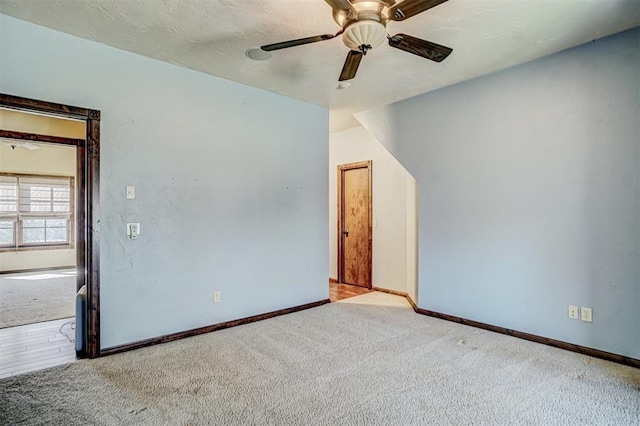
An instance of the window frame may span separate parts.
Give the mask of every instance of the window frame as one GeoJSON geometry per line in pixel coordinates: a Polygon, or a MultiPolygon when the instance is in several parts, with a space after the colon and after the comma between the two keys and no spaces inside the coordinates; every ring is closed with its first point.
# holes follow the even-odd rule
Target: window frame
{"type": "Polygon", "coordinates": [[[5,252],[13,252],[43,250],[75,249],[76,232],[75,228],[76,202],[75,177],[68,175],[40,174],[28,174],[22,173],[0,172],[0,176],[12,178],[16,178],[17,190],[16,207],[17,209],[14,217],[10,214],[4,215],[0,214],[0,219],[13,221],[13,234],[14,241],[12,245],[0,245],[0,253],[5,252]],[[26,179],[32,178],[36,179],[69,180],[70,195],[69,208],[69,213],[66,213],[20,212],[20,178],[26,179]],[[61,218],[67,219],[67,242],[61,243],[59,241],[51,242],[25,243],[23,240],[23,219],[59,219],[61,218]]]}

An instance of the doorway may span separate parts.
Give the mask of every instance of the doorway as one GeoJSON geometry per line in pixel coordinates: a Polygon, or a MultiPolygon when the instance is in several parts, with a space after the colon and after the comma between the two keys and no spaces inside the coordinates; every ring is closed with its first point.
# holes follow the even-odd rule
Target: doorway
{"type": "Polygon", "coordinates": [[[339,165],[337,181],[338,189],[338,219],[337,223],[338,239],[338,257],[338,282],[372,289],[372,160],[354,163],[339,165]]]}
{"type": "Polygon", "coordinates": [[[7,109],[83,121],[86,129],[86,138],[77,139],[24,131],[0,129],[0,137],[24,143],[29,142],[71,146],[76,147],[76,177],[75,181],[76,197],[76,205],[73,223],[76,230],[75,248],[76,252],[76,290],[86,288],[86,307],[84,320],[76,326],[85,328],[83,349],[78,351],[77,356],[93,358],[100,355],[99,284],[99,151],[100,116],[99,111],[24,98],[0,93],[0,107],[7,109]]]}

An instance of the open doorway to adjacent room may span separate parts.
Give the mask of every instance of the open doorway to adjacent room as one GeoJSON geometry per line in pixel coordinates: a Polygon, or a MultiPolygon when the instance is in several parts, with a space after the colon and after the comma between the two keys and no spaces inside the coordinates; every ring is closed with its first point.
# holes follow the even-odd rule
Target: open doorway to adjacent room
{"type": "Polygon", "coordinates": [[[417,182],[408,172],[368,130],[361,126],[329,134],[329,298],[332,302],[344,299],[374,300],[375,295],[359,296],[366,293],[381,292],[405,296],[417,304],[417,182]]]}
{"type": "Polygon", "coordinates": [[[79,356],[92,355],[87,351],[86,266],[87,251],[86,164],[83,158],[87,141],[87,120],[53,113],[59,106],[0,94],[0,378],[73,361],[79,356]],[[51,107],[51,114],[38,110],[38,106],[51,107]],[[77,327],[82,332],[77,342],[77,327]]]}

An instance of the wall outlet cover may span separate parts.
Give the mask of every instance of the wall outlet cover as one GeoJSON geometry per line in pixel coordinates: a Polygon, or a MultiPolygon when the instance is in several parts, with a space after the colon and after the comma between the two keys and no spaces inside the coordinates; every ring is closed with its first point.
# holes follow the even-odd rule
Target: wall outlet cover
{"type": "Polygon", "coordinates": [[[568,308],[568,317],[571,319],[578,319],[578,306],[574,305],[569,305],[568,308]]]}
{"type": "Polygon", "coordinates": [[[592,309],[587,307],[581,307],[580,311],[581,313],[581,320],[585,322],[592,322],[592,309]]]}

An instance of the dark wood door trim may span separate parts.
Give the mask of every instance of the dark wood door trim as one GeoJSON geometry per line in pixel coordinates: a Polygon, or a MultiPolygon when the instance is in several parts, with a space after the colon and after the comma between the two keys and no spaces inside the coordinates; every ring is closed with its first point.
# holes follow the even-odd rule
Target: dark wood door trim
{"type": "Polygon", "coordinates": [[[76,220],[77,238],[76,245],[78,278],[77,285],[78,289],[86,284],[87,296],[87,311],[86,326],[87,332],[86,353],[79,355],[91,358],[100,356],[99,250],[99,168],[100,146],[100,111],[19,97],[0,93],[0,106],[7,108],[83,120],[86,124],[86,140],[37,135],[19,132],[8,132],[10,138],[77,146],[77,201],[76,220]]]}
{"type": "Polygon", "coordinates": [[[337,270],[337,283],[344,283],[344,279],[345,275],[344,270],[344,244],[343,225],[345,220],[343,207],[345,202],[344,197],[344,172],[355,169],[366,168],[368,172],[368,183],[369,191],[368,198],[369,202],[368,207],[368,260],[369,275],[371,278],[368,288],[372,289],[372,208],[372,160],[346,164],[337,166],[337,257],[338,261],[337,270]]]}

